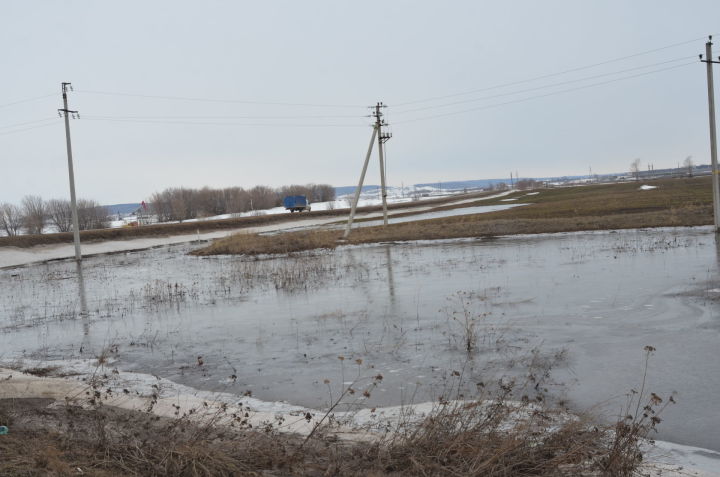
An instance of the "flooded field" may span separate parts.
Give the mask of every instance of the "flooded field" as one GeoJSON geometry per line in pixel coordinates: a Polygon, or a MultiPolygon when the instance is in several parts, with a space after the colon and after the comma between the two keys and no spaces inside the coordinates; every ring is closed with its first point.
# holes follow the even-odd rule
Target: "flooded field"
{"type": "Polygon", "coordinates": [[[469,395],[479,387],[492,387],[502,375],[525,382],[530,399],[538,393],[578,410],[596,406],[609,415],[619,412],[627,392],[642,385],[645,345],[657,347],[648,369],[648,388],[666,397],[674,392],[678,403],[663,417],[660,438],[720,451],[720,419],[715,400],[720,388],[717,366],[720,343],[720,282],[716,241],[708,227],[528,236],[495,239],[373,245],[273,258],[187,256],[197,243],[87,258],[79,270],[73,261],[61,261],[0,271],[0,364],[22,365],[93,358],[104,353],[118,370],[156,375],[197,389],[238,394],[251,393],[254,398],[316,408],[327,406],[338,394],[343,383],[382,373],[382,383],[366,401],[368,408],[434,399],[458,385],[469,395]]]}

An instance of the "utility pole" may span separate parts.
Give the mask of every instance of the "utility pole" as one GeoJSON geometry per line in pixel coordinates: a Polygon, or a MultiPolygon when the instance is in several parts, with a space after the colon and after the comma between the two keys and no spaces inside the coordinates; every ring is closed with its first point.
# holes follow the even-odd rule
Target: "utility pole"
{"type": "Polygon", "coordinates": [[[373,115],[376,119],[375,126],[377,130],[378,150],[379,156],[381,183],[381,192],[383,212],[383,222],[384,226],[388,226],[387,207],[386,174],[385,166],[383,145],[392,137],[392,133],[382,132],[382,127],[388,125],[382,118],[383,115],[380,109],[385,107],[382,102],[377,102],[373,115]]]}
{"type": "Polygon", "coordinates": [[[706,50],[705,54],[707,59],[704,61],[701,53],[700,58],[701,62],[705,62],[707,66],[707,78],[708,92],[709,114],[710,136],[712,171],[713,202],[714,220],[715,234],[720,233],[720,186],[718,182],[717,147],[716,127],[715,118],[714,91],[712,63],[720,63],[720,61],[713,61],[712,54],[712,37],[710,35],[706,45],[706,50]]]}
{"type": "Polygon", "coordinates": [[[80,117],[78,111],[68,110],[68,104],[67,93],[68,89],[72,91],[72,85],[68,82],[61,83],[63,103],[63,108],[58,110],[60,116],[64,117],[66,137],[66,144],[68,164],[69,183],[70,187],[71,211],[73,227],[73,232],[75,251],[75,258],[79,263],[82,259],[80,244],[79,226],[76,197],[74,177],[69,121],[70,117],[76,118],[80,117]]]}
{"type": "Polygon", "coordinates": [[[381,193],[383,209],[383,221],[385,226],[388,226],[387,208],[386,173],[384,159],[383,145],[392,137],[392,133],[386,133],[382,132],[382,127],[388,125],[382,118],[383,115],[380,109],[386,107],[382,102],[378,102],[373,108],[372,116],[376,118],[373,126],[373,130],[366,155],[358,185],[353,200],[350,213],[343,237],[343,240],[347,238],[351,229],[368,166],[375,140],[377,138],[379,154],[381,181],[381,193]]]}

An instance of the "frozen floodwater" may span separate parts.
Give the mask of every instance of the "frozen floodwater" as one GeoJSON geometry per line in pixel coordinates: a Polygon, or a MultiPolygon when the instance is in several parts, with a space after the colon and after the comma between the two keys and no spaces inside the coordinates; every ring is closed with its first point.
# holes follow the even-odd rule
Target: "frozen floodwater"
{"type": "Polygon", "coordinates": [[[511,237],[492,240],[465,240],[374,245],[272,258],[187,256],[194,245],[186,244],[87,258],[80,271],[71,260],[0,270],[0,365],[62,360],[69,363],[111,350],[113,365],[125,371],[157,375],[193,388],[235,394],[251,391],[254,398],[315,408],[324,407],[345,382],[379,373],[385,377],[366,404],[377,407],[430,400],[455,385],[453,371],[460,371],[468,394],[480,381],[489,387],[501,374],[522,378],[533,372],[551,398],[581,410],[596,405],[610,417],[622,407],[625,393],[641,385],[646,344],[658,348],[649,364],[647,388],[667,398],[672,392],[679,403],[669,408],[660,427],[660,438],[720,451],[720,415],[714,398],[720,389],[717,354],[720,343],[718,249],[709,227],[511,237]],[[474,351],[465,350],[467,322],[477,331],[474,351]]]}

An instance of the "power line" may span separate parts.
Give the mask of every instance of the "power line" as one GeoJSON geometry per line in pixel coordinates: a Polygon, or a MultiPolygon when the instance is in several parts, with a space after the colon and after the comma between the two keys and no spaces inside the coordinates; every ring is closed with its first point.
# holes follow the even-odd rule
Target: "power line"
{"type": "Polygon", "coordinates": [[[532,96],[515,100],[483,106],[429,116],[422,117],[398,121],[395,124],[414,122],[466,113],[499,107],[507,105],[519,103],[527,101],[566,93],[626,80],[666,71],[680,68],[685,66],[697,64],[697,61],[691,62],[651,71],[605,81],[563,90],[553,92],[541,95],[532,96]]]}
{"type": "Polygon", "coordinates": [[[0,126],[0,129],[11,129],[17,127],[44,122],[50,121],[54,121],[58,118],[56,117],[51,117],[47,118],[29,121],[2,126],[0,126]]]}
{"type": "Polygon", "coordinates": [[[0,132],[0,136],[3,136],[18,133],[27,131],[46,127],[52,126],[56,125],[55,124],[54,120],[52,123],[45,124],[16,130],[4,132],[0,132]]]}
{"type": "Polygon", "coordinates": [[[50,97],[56,95],[53,93],[50,94],[28,98],[11,102],[3,104],[0,104],[0,108],[4,108],[23,103],[30,102],[50,97]]]}
{"type": "Polygon", "coordinates": [[[456,105],[509,96],[534,91],[570,84],[586,81],[603,77],[611,76],[652,67],[690,59],[695,57],[689,57],[687,56],[670,60],[631,68],[574,79],[531,88],[493,95],[469,99],[436,105],[398,111],[398,114],[441,108],[456,105]]]}
{"type": "Polygon", "coordinates": [[[281,102],[270,102],[250,100],[188,97],[141,94],[118,92],[113,92],[86,90],[75,90],[79,93],[100,95],[113,96],[134,97],[148,99],[156,99],[174,101],[203,102],[214,103],[243,104],[278,106],[316,107],[335,108],[363,108],[363,105],[335,104],[321,104],[303,103],[281,102]]]}
{"type": "Polygon", "coordinates": [[[652,49],[603,61],[596,63],[579,67],[568,69],[562,71],[533,77],[526,79],[496,85],[483,88],[445,95],[432,97],[400,103],[394,103],[394,107],[427,102],[486,91],[521,84],[589,69],[608,64],[625,60],[692,43],[705,39],[704,35],[703,37],[697,38],[652,49]]]}
{"type": "Polygon", "coordinates": [[[159,124],[194,125],[225,126],[269,127],[287,127],[310,128],[335,127],[361,127],[366,128],[367,124],[325,124],[279,123],[250,123],[228,122],[195,121],[173,120],[156,120],[134,119],[126,119],[108,118],[88,116],[83,115],[83,120],[92,121],[104,121],[109,122],[132,123],[159,124]]]}
{"type": "Polygon", "coordinates": [[[155,120],[227,120],[248,119],[271,120],[306,119],[336,119],[347,118],[358,119],[370,117],[369,115],[364,116],[356,115],[306,115],[284,116],[255,116],[251,115],[229,116],[115,116],[93,115],[87,117],[92,117],[98,119],[122,119],[155,120]]]}

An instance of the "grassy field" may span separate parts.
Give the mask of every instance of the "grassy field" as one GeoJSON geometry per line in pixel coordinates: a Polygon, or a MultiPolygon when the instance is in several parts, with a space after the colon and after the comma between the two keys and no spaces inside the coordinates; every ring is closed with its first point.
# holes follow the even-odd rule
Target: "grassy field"
{"type": "MultiPolygon", "coordinates": [[[[712,224],[712,191],[709,177],[669,179],[646,182],[657,189],[639,190],[640,183],[605,184],[536,190],[537,195],[528,195],[524,190],[503,198],[518,198],[512,203],[528,205],[507,210],[482,214],[465,215],[404,223],[354,229],[347,241],[341,241],[342,230],[321,230],[294,232],[275,235],[239,234],[220,240],[193,253],[198,255],[284,253],[321,248],[333,248],[342,243],[356,244],[394,241],[481,237],[490,237],[502,235],[675,226],[694,226],[712,224]]],[[[510,203],[499,198],[465,203],[461,207],[510,203]]],[[[459,207],[439,204],[433,211],[450,209],[459,207]]]]}
{"type": "MultiPolygon", "coordinates": [[[[139,227],[130,227],[81,231],[81,242],[100,241],[189,234],[219,230],[226,230],[248,228],[299,220],[309,220],[328,217],[347,217],[348,209],[306,212],[298,214],[282,214],[262,215],[238,218],[166,224],[158,224],[139,227]]],[[[73,243],[73,233],[53,233],[38,235],[23,235],[11,237],[0,237],[0,247],[29,247],[46,244],[73,243]]],[[[388,205],[388,209],[392,210],[402,208],[425,207],[431,205],[441,205],[458,199],[458,195],[433,199],[388,205]]],[[[372,212],[381,210],[381,206],[358,207],[358,213],[372,212]]],[[[481,192],[462,196],[464,198],[490,196],[491,192],[481,192]]]]}

